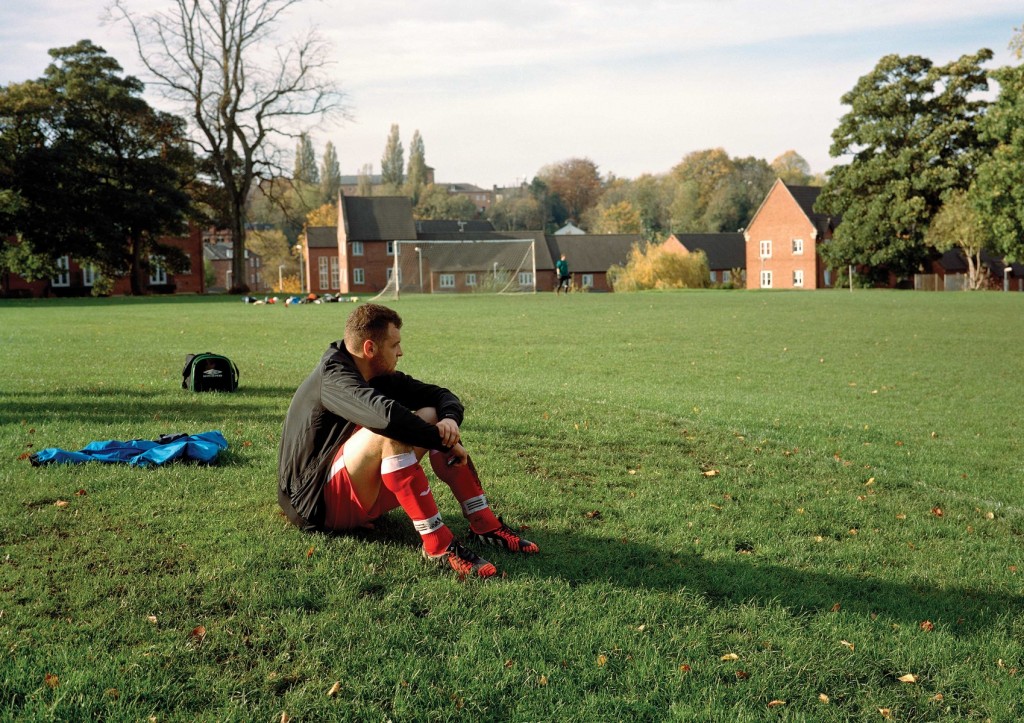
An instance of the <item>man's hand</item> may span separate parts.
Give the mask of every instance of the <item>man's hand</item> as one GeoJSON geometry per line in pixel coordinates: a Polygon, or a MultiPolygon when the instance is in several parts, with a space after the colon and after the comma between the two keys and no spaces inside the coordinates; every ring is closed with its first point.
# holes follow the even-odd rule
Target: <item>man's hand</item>
{"type": "Polygon", "coordinates": [[[447,456],[447,462],[448,466],[464,466],[468,461],[468,453],[461,443],[456,443],[449,452],[447,456]]]}
{"type": "Polygon", "coordinates": [[[443,418],[436,425],[443,445],[450,448],[456,446],[461,441],[459,425],[452,418],[443,418]]]}

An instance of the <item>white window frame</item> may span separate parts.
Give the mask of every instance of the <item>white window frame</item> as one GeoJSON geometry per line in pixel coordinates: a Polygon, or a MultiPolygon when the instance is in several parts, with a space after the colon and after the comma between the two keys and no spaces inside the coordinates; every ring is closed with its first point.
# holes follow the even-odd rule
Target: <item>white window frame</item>
{"type": "Polygon", "coordinates": [[[773,280],[771,270],[762,270],[760,273],[760,288],[767,289],[772,288],[772,284],[773,280]]]}
{"type": "Polygon", "coordinates": [[[92,287],[94,284],[97,277],[96,267],[92,264],[90,264],[82,268],[83,280],[83,286],[88,287],[92,287]]]}
{"type": "Polygon", "coordinates": [[[759,256],[761,259],[770,258],[772,257],[772,240],[761,240],[759,247],[759,256]]]}
{"type": "Polygon", "coordinates": [[[794,288],[802,288],[804,285],[804,271],[801,269],[795,269],[793,272],[793,284],[794,288]]]}
{"type": "Polygon", "coordinates": [[[731,270],[722,270],[722,283],[728,283],[731,278],[731,270]]]}
{"type": "Polygon", "coordinates": [[[365,284],[365,273],[363,268],[353,268],[352,273],[352,283],[355,284],[361,285],[365,284]]]}
{"type": "Polygon", "coordinates": [[[582,288],[594,288],[594,274],[581,274],[581,284],[582,288]]]}
{"type": "Polygon", "coordinates": [[[534,276],[532,271],[520,271],[518,275],[519,287],[532,287],[534,282],[534,276]]]}
{"type": "Polygon", "coordinates": [[[330,257],[330,281],[331,283],[329,288],[333,290],[340,290],[340,273],[339,258],[335,255],[330,257]]]}
{"type": "Polygon", "coordinates": [[[149,267],[150,269],[148,282],[150,286],[157,285],[164,285],[168,283],[168,275],[166,269],[163,264],[163,258],[157,255],[151,255],[149,258],[149,267]]]}
{"type": "Polygon", "coordinates": [[[352,241],[351,244],[351,248],[352,256],[364,256],[364,246],[362,241],[352,241]]]}
{"type": "Polygon", "coordinates": [[[477,286],[477,274],[472,272],[465,274],[465,285],[468,287],[473,287],[477,286]]]}
{"type": "Polygon", "coordinates": [[[793,238],[792,241],[792,251],[793,255],[802,255],[804,252],[804,240],[801,238],[793,238]]]}
{"type": "Polygon", "coordinates": [[[386,241],[386,256],[394,256],[395,250],[394,241],[386,241]]]}
{"type": "Polygon", "coordinates": [[[438,276],[439,288],[444,289],[455,289],[455,274],[447,273],[440,273],[438,276]]]}
{"type": "Polygon", "coordinates": [[[318,264],[319,286],[320,289],[329,289],[329,262],[327,256],[322,256],[318,258],[318,264]]]}
{"type": "Polygon", "coordinates": [[[51,278],[51,285],[56,288],[70,287],[70,263],[69,256],[65,255],[56,259],[57,275],[51,278]]]}

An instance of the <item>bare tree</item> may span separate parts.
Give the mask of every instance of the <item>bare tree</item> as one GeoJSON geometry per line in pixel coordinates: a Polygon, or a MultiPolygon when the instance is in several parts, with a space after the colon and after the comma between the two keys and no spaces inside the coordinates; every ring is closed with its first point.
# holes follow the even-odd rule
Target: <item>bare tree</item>
{"type": "Polygon", "coordinates": [[[281,43],[275,38],[286,12],[302,0],[173,0],[173,9],[141,16],[130,11],[127,0],[114,0],[110,9],[113,17],[129,25],[142,62],[155,79],[155,85],[168,99],[181,105],[195,132],[193,140],[205,154],[224,193],[224,222],[229,228],[233,242],[232,291],[246,292],[245,239],[246,203],[255,180],[283,176],[275,140],[299,135],[298,122],[347,115],[343,94],[327,74],[329,45],[313,31],[290,43],[281,43]]]}

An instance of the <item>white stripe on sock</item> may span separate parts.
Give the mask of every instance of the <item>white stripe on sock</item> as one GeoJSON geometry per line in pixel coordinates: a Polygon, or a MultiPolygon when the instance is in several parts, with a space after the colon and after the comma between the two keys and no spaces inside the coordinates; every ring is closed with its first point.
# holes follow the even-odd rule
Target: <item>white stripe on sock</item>
{"type": "Polygon", "coordinates": [[[418,460],[415,453],[411,451],[397,455],[386,457],[381,461],[381,473],[389,473],[398,471],[418,464],[418,460]]]}
{"type": "Polygon", "coordinates": [[[489,506],[486,498],[483,494],[466,500],[460,504],[465,515],[469,515],[487,508],[489,506]]]}
{"type": "Polygon", "coordinates": [[[424,520],[413,520],[413,523],[416,530],[423,536],[436,531],[442,527],[443,523],[439,513],[428,519],[424,520]]]}

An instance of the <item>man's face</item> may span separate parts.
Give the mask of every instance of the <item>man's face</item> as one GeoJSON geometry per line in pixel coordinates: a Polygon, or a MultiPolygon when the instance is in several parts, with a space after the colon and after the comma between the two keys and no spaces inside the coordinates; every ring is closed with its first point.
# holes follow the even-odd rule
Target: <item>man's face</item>
{"type": "Polygon", "coordinates": [[[372,362],[374,377],[392,373],[396,370],[398,360],[402,355],[400,331],[394,324],[389,324],[387,332],[382,343],[376,345],[376,349],[372,362]]]}

